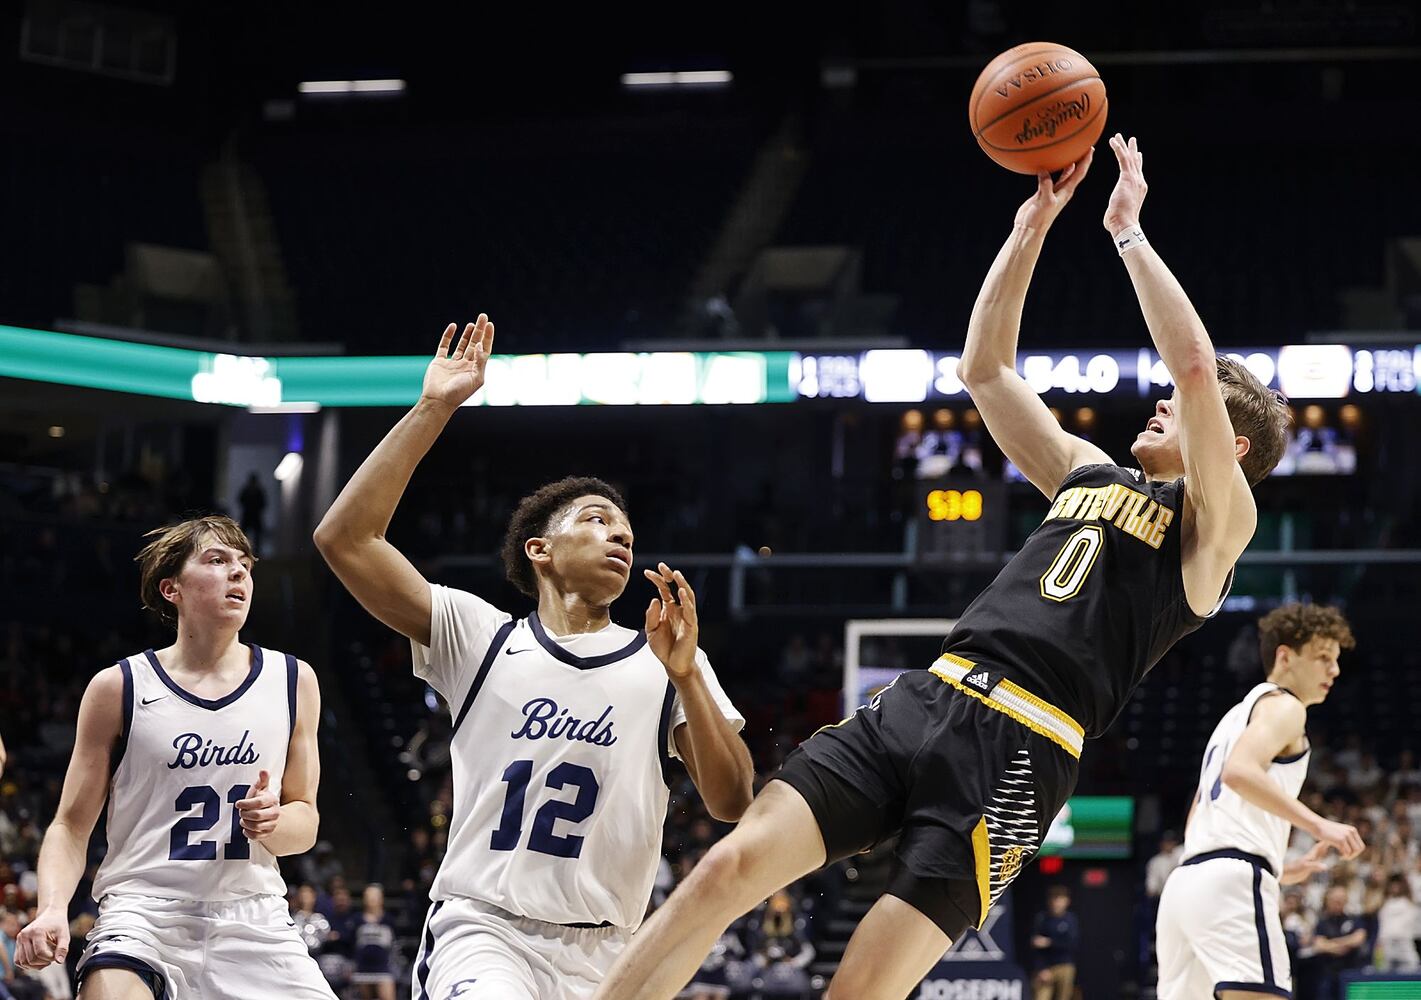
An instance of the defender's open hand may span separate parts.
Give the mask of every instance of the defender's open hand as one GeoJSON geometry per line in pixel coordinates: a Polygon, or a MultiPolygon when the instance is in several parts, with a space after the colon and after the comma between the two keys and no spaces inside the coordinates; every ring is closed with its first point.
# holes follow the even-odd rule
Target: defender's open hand
{"type": "Polygon", "coordinates": [[[473,396],[484,383],[486,368],[494,340],[495,329],[486,314],[480,313],[476,323],[468,323],[451,352],[450,348],[458,325],[451,323],[446,327],[435,355],[425,373],[422,392],[423,398],[457,407],[473,396]]]}
{"type": "Polygon", "coordinates": [[[652,599],[646,613],[645,629],[651,649],[664,665],[668,674],[673,681],[689,677],[696,668],[695,657],[698,640],[698,621],[694,593],[681,572],[672,570],[662,561],[657,571],[645,570],[644,575],[656,586],[660,596],[652,599]],[[672,591],[673,585],[677,589],[674,597],[672,591]]]}

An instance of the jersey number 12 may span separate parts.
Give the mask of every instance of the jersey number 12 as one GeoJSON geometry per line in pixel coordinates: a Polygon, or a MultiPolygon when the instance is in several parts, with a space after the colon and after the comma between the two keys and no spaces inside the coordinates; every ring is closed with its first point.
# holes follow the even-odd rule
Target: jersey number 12
{"type": "MultiPolygon", "coordinates": [[[[593,772],[588,767],[564,761],[550,771],[545,782],[548,788],[559,790],[570,785],[578,790],[573,801],[550,799],[537,810],[527,846],[530,850],[561,858],[579,858],[584,839],[581,835],[554,833],[554,826],[559,819],[575,824],[587,819],[594,811],[599,790],[599,785],[593,772]]],[[[521,839],[527,788],[532,776],[533,760],[516,760],[503,771],[502,780],[508,784],[499,827],[493,831],[489,847],[496,851],[511,851],[517,848],[521,839]]]]}

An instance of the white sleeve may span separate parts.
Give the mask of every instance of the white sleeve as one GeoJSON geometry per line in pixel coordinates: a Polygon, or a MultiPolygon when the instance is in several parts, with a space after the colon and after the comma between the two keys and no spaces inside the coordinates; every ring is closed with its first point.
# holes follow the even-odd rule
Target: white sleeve
{"type": "MultiPolygon", "coordinates": [[[[730,722],[733,729],[738,732],[743,728],[745,721],[723,690],[704,651],[698,648],[696,652],[696,662],[713,700],[725,718],[730,722]]],[[[675,743],[675,733],[678,727],[687,721],[686,714],[679,691],[674,698],[670,724],[668,728],[668,754],[680,760],[680,756],[675,743]]]]}
{"type": "Polygon", "coordinates": [[[427,647],[413,640],[411,646],[414,674],[427,682],[442,696],[453,712],[457,712],[457,700],[470,686],[495,634],[512,617],[471,593],[431,583],[431,644],[427,647]]]}

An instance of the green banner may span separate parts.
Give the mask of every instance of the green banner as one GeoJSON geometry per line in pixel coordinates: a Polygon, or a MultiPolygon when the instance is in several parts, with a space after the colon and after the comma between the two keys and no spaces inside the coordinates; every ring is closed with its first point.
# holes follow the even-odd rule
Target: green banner
{"type": "MultiPolygon", "coordinates": [[[[336,407],[412,405],[418,398],[428,356],[371,356],[267,357],[204,352],[0,325],[0,376],[224,405],[258,407],[309,404],[336,407]]],[[[467,405],[512,406],[617,405],[746,405],[790,402],[797,397],[790,381],[791,352],[667,352],[501,355],[490,357],[486,385],[467,405]]]]}

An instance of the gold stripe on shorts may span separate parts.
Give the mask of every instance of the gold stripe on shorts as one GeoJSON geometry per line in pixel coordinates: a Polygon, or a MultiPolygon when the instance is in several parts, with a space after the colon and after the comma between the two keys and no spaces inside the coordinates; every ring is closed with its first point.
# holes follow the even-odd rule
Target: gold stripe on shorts
{"type": "Polygon", "coordinates": [[[962,682],[970,672],[980,668],[974,662],[945,652],[929,670],[940,679],[1043,736],[1047,737],[1078,759],[1083,749],[1084,729],[1066,713],[1009,680],[1001,679],[988,695],[962,682]]]}
{"type": "Polygon", "coordinates": [[[979,929],[985,921],[991,904],[990,876],[991,872],[991,858],[989,834],[986,817],[984,815],[972,833],[972,842],[976,879],[980,900],[980,913],[977,925],[979,929]]]}

